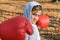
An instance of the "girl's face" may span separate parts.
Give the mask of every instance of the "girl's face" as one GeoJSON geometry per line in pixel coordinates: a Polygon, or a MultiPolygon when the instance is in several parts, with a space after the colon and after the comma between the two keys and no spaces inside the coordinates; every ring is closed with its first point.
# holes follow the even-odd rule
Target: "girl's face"
{"type": "Polygon", "coordinates": [[[33,12],[32,10],[31,16],[32,20],[31,18],[33,24],[35,24],[36,23],[38,19],[41,14],[41,10],[34,10],[33,12]]]}

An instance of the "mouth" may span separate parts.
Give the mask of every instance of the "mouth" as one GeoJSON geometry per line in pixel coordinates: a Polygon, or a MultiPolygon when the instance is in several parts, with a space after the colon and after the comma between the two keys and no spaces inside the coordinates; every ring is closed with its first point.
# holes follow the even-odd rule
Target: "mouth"
{"type": "Polygon", "coordinates": [[[36,22],[38,20],[34,19],[33,22],[36,22]]]}

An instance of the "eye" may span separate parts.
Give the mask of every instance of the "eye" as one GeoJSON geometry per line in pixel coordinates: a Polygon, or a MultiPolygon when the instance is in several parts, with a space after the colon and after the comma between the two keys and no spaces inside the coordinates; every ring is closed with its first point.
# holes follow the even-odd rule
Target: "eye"
{"type": "Polygon", "coordinates": [[[39,16],[41,15],[39,15],[35,13],[32,14],[32,15],[40,17],[39,16]]]}
{"type": "Polygon", "coordinates": [[[36,15],[36,13],[31,14],[34,15],[36,15]]]}
{"type": "Polygon", "coordinates": [[[38,17],[40,16],[39,14],[38,17]]]}

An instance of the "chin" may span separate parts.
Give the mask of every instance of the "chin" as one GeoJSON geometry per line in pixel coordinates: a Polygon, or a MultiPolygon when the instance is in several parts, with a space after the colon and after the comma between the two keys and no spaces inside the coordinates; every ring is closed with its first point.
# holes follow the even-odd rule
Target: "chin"
{"type": "Polygon", "coordinates": [[[34,21],[34,24],[36,24],[36,21],[34,21]]]}

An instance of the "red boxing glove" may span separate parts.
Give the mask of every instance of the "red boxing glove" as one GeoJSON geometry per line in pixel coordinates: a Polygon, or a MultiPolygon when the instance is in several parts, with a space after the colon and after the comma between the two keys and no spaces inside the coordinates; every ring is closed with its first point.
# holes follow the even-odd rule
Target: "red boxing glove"
{"type": "Polygon", "coordinates": [[[41,15],[38,20],[36,24],[40,27],[43,28],[47,28],[49,26],[50,20],[48,16],[42,15],[41,15]]]}
{"type": "Polygon", "coordinates": [[[10,19],[4,22],[0,25],[1,27],[0,26],[0,31],[1,39],[4,40],[25,40],[25,33],[28,33],[29,35],[33,34],[33,30],[31,25],[28,20],[21,16],[17,16],[17,17],[10,19]]]}

